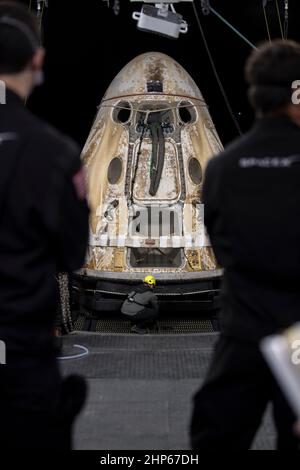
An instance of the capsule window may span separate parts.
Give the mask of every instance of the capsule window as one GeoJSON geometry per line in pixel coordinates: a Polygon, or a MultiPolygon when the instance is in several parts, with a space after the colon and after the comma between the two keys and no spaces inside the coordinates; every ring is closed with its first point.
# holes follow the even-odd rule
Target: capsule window
{"type": "Polygon", "coordinates": [[[109,166],[108,173],[108,180],[110,184],[114,185],[118,183],[120,179],[122,174],[123,166],[122,160],[118,157],[115,157],[111,162],[109,166]]]}
{"type": "Polygon", "coordinates": [[[189,171],[189,175],[191,179],[195,185],[200,185],[202,181],[203,177],[203,174],[201,166],[199,162],[196,158],[192,157],[189,161],[188,167],[189,171]]]}
{"type": "Polygon", "coordinates": [[[179,104],[178,110],[179,118],[182,124],[190,124],[196,122],[197,118],[197,114],[195,108],[193,104],[189,102],[183,102],[179,104]]]}
{"type": "Polygon", "coordinates": [[[121,124],[127,124],[130,120],[132,112],[132,110],[131,106],[129,102],[122,101],[117,104],[114,109],[113,114],[113,118],[114,122],[121,124]]]}

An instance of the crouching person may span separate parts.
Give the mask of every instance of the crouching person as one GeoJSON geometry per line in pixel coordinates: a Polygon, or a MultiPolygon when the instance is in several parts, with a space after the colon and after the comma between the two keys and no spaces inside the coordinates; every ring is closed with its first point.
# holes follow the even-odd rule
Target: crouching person
{"type": "Polygon", "coordinates": [[[129,318],[132,324],[131,332],[138,334],[144,334],[151,333],[151,331],[157,331],[158,328],[157,321],[159,313],[158,297],[154,294],[154,289],[156,285],[156,279],[152,276],[148,276],[144,279],[144,283],[129,294],[121,309],[122,314],[129,318]]]}

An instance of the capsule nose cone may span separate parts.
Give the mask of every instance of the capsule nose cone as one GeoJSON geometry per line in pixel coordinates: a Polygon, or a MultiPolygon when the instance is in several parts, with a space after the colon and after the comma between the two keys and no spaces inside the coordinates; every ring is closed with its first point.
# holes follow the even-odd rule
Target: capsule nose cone
{"type": "Polygon", "coordinates": [[[156,52],[150,52],[137,57],[124,67],[114,80],[105,95],[105,99],[110,99],[118,96],[131,95],[133,96],[143,94],[169,94],[181,96],[189,96],[199,99],[203,98],[195,82],[182,66],[177,63],[174,59],[164,54],[156,52]]]}

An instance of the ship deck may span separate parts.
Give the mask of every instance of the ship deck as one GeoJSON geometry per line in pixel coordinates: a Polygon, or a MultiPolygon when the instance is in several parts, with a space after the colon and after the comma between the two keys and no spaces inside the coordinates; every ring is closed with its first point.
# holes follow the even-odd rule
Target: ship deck
{"type": "MultiPolygon", "coordinates": [[[[218,336],[218,332],[181,334],[179,330],[177,334],[164,333],[159,335],[139,336],[122,333],[76,332],[64,338],[64,354],[68,355],[76,352],[73,347],[76,343],[89,349],[89,355],[82,359],[62,362],[61,367],[64,375],[75,373],[86,377],[89,385],[89,396],[85,407],[77,422],[75,432],[75,449],[83,450],[189,450],[189,437],[188,432],[192,406],[192,397],[203,381],[210,361],[214,345],[218,336]]],[[[253,449],[268,450],[274,449],[275,435],[269,411],[254,444],[253,449]]]]}

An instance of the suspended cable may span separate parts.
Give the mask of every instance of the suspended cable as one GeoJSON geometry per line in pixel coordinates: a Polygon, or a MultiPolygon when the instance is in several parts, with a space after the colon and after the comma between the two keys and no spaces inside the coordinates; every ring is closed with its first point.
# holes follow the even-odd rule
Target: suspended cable
{"type": "Polygon", "coordinates": [[[282,39],[284,39],[284,34],[282,22],[279,8],[278,1],[279,0],[275,0],[277,13],[279,21],[280,28],[281,34],[282,39]]]}
{"type": "Polygon", "coordinates": [[[40,2],[38,2],[38,10],[37,15],[39,22],[39,26],[40,32],[42,29],[42,24],[44,12],[45,6],[45,1],[42,1],[42,6],[40,2]]]}
{"type": "Polygon", "coordinates": [[[239,135],[243,135],[241,128],[237,119],[234,114],[233,110],[231,106],[225,90],[217,70],[207,41],[197,9],[195,4],[193,1],[193,7],[196,18],[201,35],[208,55],[213,71],[219,87],[224,99],[226,105],[231,116],[233,122],[239,134],[239,135]]]}
{"type": "Polygon", "coordinates": [[[265,22],[268,36],[270,44],[272,41],[270,31],[270,29],[267,15],[266,8],[263,4],[263,9],[265,22]]]}
{"type": "Polygon", "coordinates": [[[287,40],[288,38],[289,20],[289,1],[287,0],[285,0],[285,12],[284,19],[285,17],[284,26],[284,39],[287,40]]]}
{"type": "Polygon", "coordinates": [[[230,23],[219,13],[214,9],[215,8],[210,7],[210,11],[216,16],[223,22],[233,31],[244,41],[245,41],[251,48],[256,49],[258,48],[249,40],[238,30],[230,23]]]}

